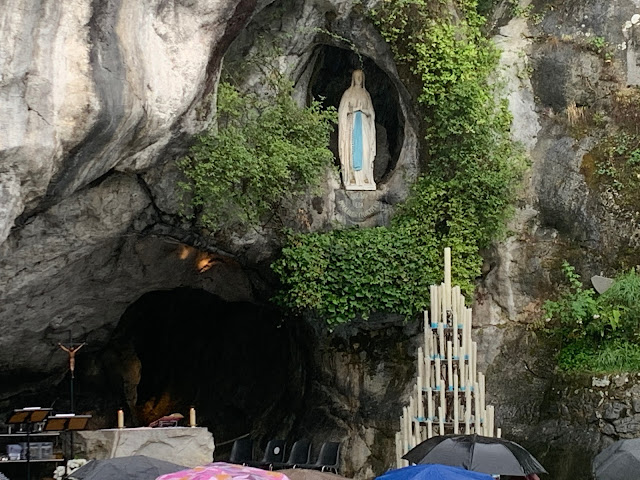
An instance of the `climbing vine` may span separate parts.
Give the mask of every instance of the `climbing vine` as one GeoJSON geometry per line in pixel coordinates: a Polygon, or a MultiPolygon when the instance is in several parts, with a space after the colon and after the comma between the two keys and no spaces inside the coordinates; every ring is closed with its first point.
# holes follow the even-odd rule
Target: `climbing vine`
{"type": "Polygon", "coordinates": [[[441,257],[444,246],[451,246],[453,251],[454,278],[468,294],[472,291],[474,279],[479,275],[481,263],[480,250],[503,231],[523,165],[521,153],[509,138],[510,117],[505,103],[496,102],[496,86],[487,80],[497,65],[499,55],[492,43],[481,34],[484,19],[477,13],[475,0],[461,0],[456,3],[458,15],[452,16],[447,2],[432,2],[425,0],[382,0],[379,9],[371,12],[371,18],[392,50],[405,81],[420,87],[417,103],[424,117],[427,173],[416,182],[410,197],[399,209],[390,226],[370,229],[349,229],[302,235],[291,235],[280,259],[273,266],[284,287],[275,300],[296,312],[312,311],[330,324],[347,322],[357,317],[367,318],[373,312],[401,313],[410,317],[427,307],[429,285],[441,282],[441,257]]]}
{"type": "Polygon", "coordinates": [[[266,98],[253,93],[242,93],[228,83],[220,83],[217,102],[218,114],[217,125],[198,136],[188,155],[179,161],[178,165],[189,181],[180,183],[192,208],[198,212],[198,220],[203,226],[215,230],[232,223],[255,224],[278,208],[282,202],[306,191],[318,182],[332,162],[333,156],[328,147],[330,133],[336,120],[335,108],[322,109],[318,101],[305,108],[298,107],[291,95],[293,86],[280,79],[272,83],[274,94],[266,98]]]}

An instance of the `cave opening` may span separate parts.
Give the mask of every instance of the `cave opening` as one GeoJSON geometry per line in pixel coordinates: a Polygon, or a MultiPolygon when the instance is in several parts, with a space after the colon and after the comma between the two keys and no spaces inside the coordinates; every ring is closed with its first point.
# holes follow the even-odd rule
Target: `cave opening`
{"type": "MultiPolygon", "coordinates": [[[[309,339],[300,324],[284,322],[280,312],[272,307],[245,302],[227,302],[203,289],[179,288],[165,291],[153,291],[145,294],[126,309],[103,355],[103,369],[116,375],[112,380],[120,386],[120,401],[127,405],[126,415],[135,425],[145,425],[158,418],[178,411],[187,417],[190,406],[196,406],[198,425],[210,428],[217,445],[249,433],[255,438],[264,439],[278,435],[286,437],[302,411],[306,388],[309,339]]],[[[216,459],[220,452],[216,446],[216,459]]]]}
{"type": "MultiPolygon", "coordinates": [[[[371,97],[376,117],[376,136],[377,152],[374,164],[374,178],[376,183],[383,183],[396,166],[404,142],[404,117],[399,102],[399,96],[396,88],[389,76],[370,58],[359,56],[353,51],[329,45],[319,45],[317,49],[313,73],[309,86],[309,93],[312,98],[321,100],[325,107],[332,106],[338,108],[342,95],[351,83],[352,72],[357,69],[363,69],[365,76],[365,86],[371,97]]],[[[333,152],[337,167],[339,166],[338,153],[337,128],[331,135],[330,147],[333,152]]]]}

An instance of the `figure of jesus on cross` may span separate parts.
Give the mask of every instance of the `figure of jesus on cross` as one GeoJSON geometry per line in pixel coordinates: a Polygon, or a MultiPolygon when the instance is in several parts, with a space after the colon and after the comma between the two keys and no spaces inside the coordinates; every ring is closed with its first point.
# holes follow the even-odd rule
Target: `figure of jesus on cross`
{"type": "Polygon", "coordinates": [[[69,369],[71,373],[71,377],[74,378],[75,362],[75,355],[78,350],[83,347],[86,343],[79,344],[78,346],[74,346],[70,345],[68,347],[62,344],[63,343],[58,343],[58,346],[63,350],[67,352],[69,356],[69,369]]]}

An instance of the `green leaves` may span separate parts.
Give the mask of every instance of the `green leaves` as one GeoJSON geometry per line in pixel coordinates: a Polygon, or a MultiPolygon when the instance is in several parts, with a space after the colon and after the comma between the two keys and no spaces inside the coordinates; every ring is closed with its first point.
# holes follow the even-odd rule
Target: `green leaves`
{"type": "Polygon", "coordinates": [[[563,268],[568,285],[556,300],[546,302],[543,308],[547,320],[549,332],[563,344],[559,354],[559,365],[567,370],[602,371],[612,367],[614,372],[619,368],[636,370],[640,368],[640,346],[636,345],[640,337],[640,277],[634,269],[617,276],[612,286],[604,293],[598,296],[594,290],[583,288],[580,278],[573,267],[564,261],[563,268]],[[617,349],[621,349],[621,355],[629,355],[631,364],[612,362],[606,359],[617,349]]]}
{"type": "Polygon", "coordinates": [[[496,102],[496,93],[486,78],[497,66],[498,52],[479,30],[485,20],[477,14],[474,0],[457,1],[460,15],[453,17],[445,2],[431,2],[423,0],[383,0],[371,17],[391,47],[402,71],[411,73],[406,82],[417,82],[422,87],[418,100],[426,128],[425,139],[429,157],[428,173],[417,181],[407,202],[399,208],[390,226],[371,229],[348,229],[319,234],[293,236],[273,267],[283,283],[283,289],[277,297],[279,303],[297,312],[311,310],[330,324],[341,323],[359,317],[366,318],[374,312],[399,313],[411,318],[429,306],[429,285],[442,282],[442,255],[445,247],[451,247],[454,282],[461,285],[466,295],[473,292],[474,279],[479,275],[482,260],[478,252],[503,231],[524,165],[522,152],[511,142],[509,135],[510,118],[504,102],[496,102]]]}
{"type": "Polygon", "coordinates": [[[199,136],[186,157],[177,163],[190,182],[181,186],[191,197],[191,205],[200,212],[199,221],[204,226],[217,231],[224,223],[257,224],[263,216],[276,210],[282,202],[303,193],[318,182],[332,162],[333,155],[328,148],[330,133],[336,120],[335,109],[322,110],[318,102],[313,102],[309,107],[299,108],[291,97],[292,85],[283,83],[276,84],[274,97],[262,98],[255,94],[243,94],[227,83],[221,83],[218,92],[218,126],[199,136]]]}

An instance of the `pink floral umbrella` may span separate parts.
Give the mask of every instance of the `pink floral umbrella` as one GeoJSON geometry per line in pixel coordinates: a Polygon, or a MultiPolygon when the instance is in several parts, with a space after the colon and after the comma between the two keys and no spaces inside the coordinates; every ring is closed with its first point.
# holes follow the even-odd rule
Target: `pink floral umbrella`
{"type": "Polygon", "coordinates": [[[290,480],[287,476],[281,473],[229,463],[221,462],[215,462],[209,464],[160,476],[155,480],[290,480]]]}

